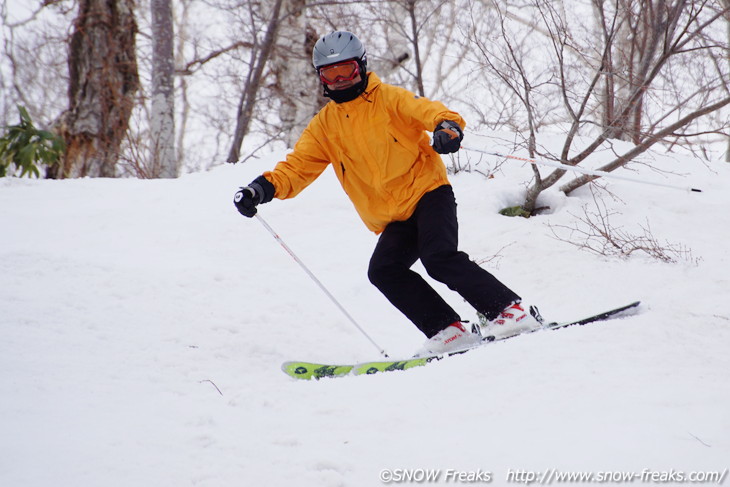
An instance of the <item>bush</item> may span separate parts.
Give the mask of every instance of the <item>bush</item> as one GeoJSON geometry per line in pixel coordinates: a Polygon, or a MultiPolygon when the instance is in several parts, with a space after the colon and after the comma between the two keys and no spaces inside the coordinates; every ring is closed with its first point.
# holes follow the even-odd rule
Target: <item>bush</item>
{"type": "Polygon", "coordinates": [[[51,166],[56,164],[65,150],[65,144],[62,138],[48,131],[36,129],[33,124],[27,111],[24,107],[18,106],[20,117],[20,124],[6,127],[7,132],[0,138],[0,177],[5,177],[9,170],[14,171],[19,169],[21,178],[26,175],[40,176],[38,165],[44,165],[51,166]]]}

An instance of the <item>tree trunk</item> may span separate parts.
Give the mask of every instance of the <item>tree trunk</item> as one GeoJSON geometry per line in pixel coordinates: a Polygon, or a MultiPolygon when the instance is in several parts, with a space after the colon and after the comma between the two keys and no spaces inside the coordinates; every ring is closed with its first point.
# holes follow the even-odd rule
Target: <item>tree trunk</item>
{"type": "Polygon", "coordinates": [[[171,0],[151,0],[153,61],[152,74],[151,113],[150,127],[151,137],[151,155],[152,177],[169,178],[177,178],[179,167],[176,159],[175,148],[174,93],[174,75],[175,67],[173,50],[174,44],[174,35],[172,5],[171,0]]]}
{"type": "Polygon", "coordinates": [[[682,0],[619,0],[615,3],[608,4],[600,0],[593,0],[593,6],[604,46],[608,50],[605,62],[604,88],[601,97],[603,112],[602,123],[604,128],[610,127],[612,132],[609,137],[639,144],[643,141],[642,126],[644,103],[644,94],[637,98],[635,96],[637,89],[646,89],[646,79],[655,60],[661,56],[662,40],[673,38],[675,25],[684,10],[686,2],[682,0]]]}
{"type": "Polygon", "coordinates": [[[271,16],[267,25],[266,33],[262,43],[254,54],[255,59],[251,64],[251,68],[238,106],[236,127],[234,132],[234,136],[228,156],[227,163],[237,163],[240,157],[240,153],[243,140],[249,131],[257,98],[265,68],[271,56],[280,22],[280,13],[283,0],[274,0],[271,16]]]}
{"type": "MultiPolygon", "coordinates": [[[[730,44],[730,0],[723,0],[723,6],[725,10],[726,32],[726,38],[729,46],[730,44]]],[[[725,157],[725,162],[730,162],[730,135],[726,137],[727,139],[727,145],[725,157]]],[[[730,66],[730,56],[727,56],[727,61],[730,66]]]]}
{"type": "Polygon", "coordinates": [[[68,61],[70,78],[69,95],[69,109],[63,116],[60,131],[68,146],[63,163],[49,173],[49,177],[114,177],[121,143],[126,133],[139,82],[137,67],[135,36],[137,32],[133,0],[80,0],[73,33],[70,40],[68,61]]]}
{"type": "Polygon", "coordinates": [[[416,75],[417,93],[424,98],[425,92],[423,79],[422,64],[419,46],[419,30],[416,17],[416,0],[406,0],[406,8],[410,23],[410,33],[413,47],[414,57],[416,68],[416,75]]]}
{"type": "Polygon", "coordinates": [[[306,12],[306,0],[286,0],[282,6],[282,18],[276,41],[276,46],[272,57],[271,68],[275,81],[274,89],[280,101],[279,116],[281,123],[282,135],[288,147],[292,148],[311,119],[321,107],[320,98],[321,89],[319,80],[312,66],[312,49],[318,37],[308,24],[306,12]]]}

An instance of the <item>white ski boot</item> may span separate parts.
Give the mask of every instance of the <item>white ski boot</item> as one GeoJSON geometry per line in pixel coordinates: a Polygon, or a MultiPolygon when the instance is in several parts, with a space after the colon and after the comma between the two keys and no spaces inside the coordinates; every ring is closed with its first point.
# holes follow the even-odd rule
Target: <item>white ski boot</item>
{"type": "Polygon", "coordinates": [[[484,326],[479,326],[479,332],[484,338],[492,336],[496,339],[506,338],[539,328],[543,325],[537,320],[518,302],[511,305],[501,312],[499,316],[484,326]]]}
{"type": "Polygon", "coordinates": [[[434,336],[425,342],[423,346],[415,353],[414,358],[427,356],[444,354],[453,351],[463,350],[479,344],[483,339],[477,334],[469,332],[461,322],[457,321],[439,332],[434,336]]]}

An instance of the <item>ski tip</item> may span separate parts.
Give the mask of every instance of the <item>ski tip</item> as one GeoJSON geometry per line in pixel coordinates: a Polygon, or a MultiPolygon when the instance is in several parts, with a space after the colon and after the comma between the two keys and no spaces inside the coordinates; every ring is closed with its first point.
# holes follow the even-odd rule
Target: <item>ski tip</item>
{"type": "Polygon", "coordinates": [[[614,318],[622,318],[632,316],[636,314],[641,314],[641,301],[636,301],[615,310],[614,318]]]}

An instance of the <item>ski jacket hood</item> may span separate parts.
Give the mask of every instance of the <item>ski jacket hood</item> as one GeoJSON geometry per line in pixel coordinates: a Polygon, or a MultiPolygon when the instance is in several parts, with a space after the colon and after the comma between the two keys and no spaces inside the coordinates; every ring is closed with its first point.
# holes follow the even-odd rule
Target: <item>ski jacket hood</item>
{"type": "Polygon", "coordinates": [[[271,171],[266,172],[262,175],[274,185],[276,198],[285,199],[294,197],[317,178],[328,165],[332,165],[338,179],[367,228],[379,235],[390,222],[407,220],[412,214],[418,202],[425,193],[449,183],[445,166],[439,154],[432,149],[427,131],[431,131],[444,120],[453,120],[464,129],[466,123],[459,114],[448,109],[440,102],[417,96],[406,89],[383,83],[375,73],[370,72],[367,90],[354,100],[342,103],[329,102],[310,122],[295,145],[292,152],[271,171]]]}

